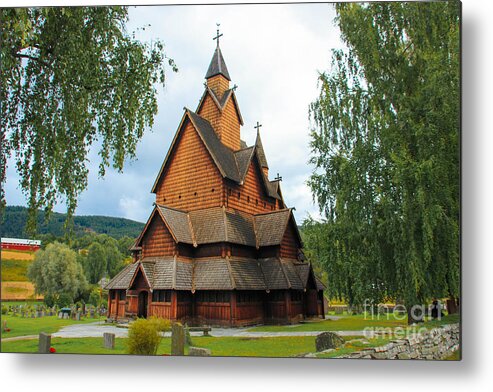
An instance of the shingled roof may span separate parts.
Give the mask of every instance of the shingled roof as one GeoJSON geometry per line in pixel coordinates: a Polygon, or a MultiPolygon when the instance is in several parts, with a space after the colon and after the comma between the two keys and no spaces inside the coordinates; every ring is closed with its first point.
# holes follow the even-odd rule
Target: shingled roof
{"type": "MultiPolygon", "coordinates": [[[[152,218],[157,211],[177,243],[184,243],[196,246],[206,244],[225,242],[259,248],[259,247],[280,245],[288,224],[292,218],[296,231],[297,227],[291,209],[285,209],[254,215],[228,210],[223,207],[215,207],[187,212],[156,204],[155,211],[151,214],[152,218]]],[[[140,246],[145,232],[149,226],[149,222],[136,242],[135,246],[140,246]]]]}
{"type": "MultiPolygon", "coordinates": [[[[132,285],[138,269],[144,272],[144,276],[149,283],[151,289],[204,290],[265,290],[292,289],[301,290],[306,289],[309,281],[300,275],[300,266],[309,273],[313,273],[310,265],[306,263],[299,263],[293,260],[274,258],[259,259],[237,258],[206,258],[191,260],[181,260],[175,257],[154,258],[145,258],[128,266],[109,282],[105,289],[129,289],[132,285]]],[[[319,290],[325,288],[317,278],[316,283],[319,290]]]]}
{"type": "MultiPolygon", "coordinates": [[[[244,182],[249,166],[252,162],[254,156],[263,155],[264,158],[257,158],[261,166],[266,165],[265,154],[261,145],[252,146],[251,149],[242,149],[235,152],[230,149],[223,144],[208,121],[194,112],[185,108],[185,112],[178,130],[154,183],[152,190],[154,194],[157,190],[157,186],[168,161],[181,129],[187,120],[191,122],[212,158],[215,164],[222,176],[240,184],[244,182]]],[[[260,171],[261,180],[267,195],[282,201],[280,194],[278,181],[269,181],[263,172],[264,171],[260,171]]]]}
{"type": "Polygon", "coordinates": [[[133,263],[128,265],[113,278],[105,287],[105,289],[128,289],[137,267],[139,263],[133,263]]]}
{"type": "Polygon", "coordinates": [[[222,75],[231,82],[231,79],[227,68],[221,51],[218,45],[217,46],[205,77],[207,79],[217,75],[222,75]]]}

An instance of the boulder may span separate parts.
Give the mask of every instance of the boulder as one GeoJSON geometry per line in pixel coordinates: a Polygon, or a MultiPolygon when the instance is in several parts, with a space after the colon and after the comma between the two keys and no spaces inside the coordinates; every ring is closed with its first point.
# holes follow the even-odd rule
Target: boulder
{"type": "Polygon", "coordinates": [[[318,335],[317,336],[315,341],[316,347],[317,352],[323,351],[329,349],[334,349],[342,346],[346,343],[343,338],[337,334],[333,332],[325,332],[318,335]]]}

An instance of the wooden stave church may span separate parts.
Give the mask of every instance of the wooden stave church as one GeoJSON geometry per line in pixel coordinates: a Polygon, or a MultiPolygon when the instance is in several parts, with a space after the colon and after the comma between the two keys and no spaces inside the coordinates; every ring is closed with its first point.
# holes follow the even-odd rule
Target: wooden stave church
{"type": "Polygon", "coordinates": [[[325,309],[322,283],[315,275],[311,264],[305,261],[302,249],[303,244],[291,209],[286,207],[282,196],[279,177],[272,181],[268,179],[268,166],[258,127],[256,143],[249,147],[240,137],[240,129],[243,123],[234,89],[229,86],[231,79],[219,46],[219,39],[206,75],[205,89],[195,113],[184,107],[184,114],[152,189],[156,196],[153,210],[141,234],[132,248],[133,261],[108,283],[108,317],[112,320],[154,316],[185,322],[189,325],[241,326],[259,324],[281,324],[294,323],[309,317],[324,317],[325,309]]]}

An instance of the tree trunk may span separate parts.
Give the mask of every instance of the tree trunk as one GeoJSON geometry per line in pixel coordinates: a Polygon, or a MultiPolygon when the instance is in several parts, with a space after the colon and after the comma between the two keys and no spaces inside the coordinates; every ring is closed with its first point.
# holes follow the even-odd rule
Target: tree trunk
{"type": "Polygon", "coordinates": [[[457,298],[451,297],[446,301],[447,305],[447,311],[449,315],[451,314],[455,314],[459,312],[459,299],[457,298]]]}
{"type": "Polygon", "coordinates": [[[423,305],[416,305],[412,306],[407,306],[408,321],[408,325],[410,325],[424,322],[425,310],[422,306],[423,305]]]}

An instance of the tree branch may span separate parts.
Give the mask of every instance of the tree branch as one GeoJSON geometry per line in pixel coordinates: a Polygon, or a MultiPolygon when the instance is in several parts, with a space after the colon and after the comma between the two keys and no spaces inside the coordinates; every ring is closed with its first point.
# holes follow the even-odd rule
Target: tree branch
{"type": "Polygon", "coordinates": [[[47,66],[49,65],[49,63],[38,58],[30,55],[19,53],[13,53],[13,56],[17,58],[24,58],[39,62],[47,66]]]}

